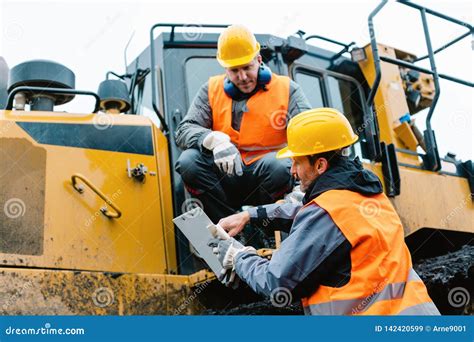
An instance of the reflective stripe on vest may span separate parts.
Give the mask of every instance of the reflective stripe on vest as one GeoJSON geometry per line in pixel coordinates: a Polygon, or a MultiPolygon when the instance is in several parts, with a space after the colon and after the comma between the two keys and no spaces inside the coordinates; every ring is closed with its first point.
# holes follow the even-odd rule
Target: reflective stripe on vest
{"type": "Polygon", "coordinates": [[[290,88],[290,81],[288,77],[273,74],[270,83],[266,85],[266,90],[260,90],[248,99],[246,104],[248,111],[243,114],[239,132],[232,128],[232,99],[225,93],[223,85],[224,85],[225,75],[214,76],[209,79],[208,93],[213,119],[213,130],[223,132],[229,135],[232,141],[238,148],[241,153],[244,163],[248,165],[263,157],[266,153],[279,150],[287,145],[286,130],[290,88]]]}
{"type": "MultiPolygon", "coordinates": [[[[404,282],[388,284],[379,292],[376,292],[364,298],[340,300],[318,304],[311,304],[303,308],[306,315],[350,315],[367,314],[372,305],[379,302],[379,304],[390,306],[390,300],[399,300],[403,298],[407,285],[411,282],[421,282],[422,287],[415,283],[413,287],[421,287],[416,291],[425,291],[424,285],[419,277],[412,268],[408,277],[408,282],[404,282]]],[[[401,315],[439,315],[439,312],[432,302],[423,303],[408,307],[397,314],[401,315]]],[[[389,308],[384,310],[389,312],[389,308]]]]}
{"type": "Polygon", "coordinates": [[[311,296],[302,300],[303,306],[306,314],[317,315],[401,315],[406,314],[439,315],[438,311],[432,302],[422,281],[412,268],[411,257],[404,240],[403,228],[397,213],[393,208],[388,198],[383,194],[367,197],[355,192],[344,190],[330,190],[313,199],[310,203],[314,203],[326,211],[352,246],[351,253],[351,277],[348,283],[340,287],[319,286],[311,296]]]}

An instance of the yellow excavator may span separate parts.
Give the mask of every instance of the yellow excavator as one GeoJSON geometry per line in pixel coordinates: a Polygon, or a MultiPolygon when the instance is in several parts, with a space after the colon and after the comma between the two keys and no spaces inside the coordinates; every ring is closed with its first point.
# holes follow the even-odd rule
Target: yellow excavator
{"type": "MultiPolygon", "coordinates": [[[[69,68],[55,62],[44,60],[26,61],[9,69],[0,57],[0,159],[0,314],[50,315],[55,314],[104,315],[194,314],[209,313],[243,313],[262,299],[248,289],[233,290],[222,287],[171,220],[189,209],[190,198],[173,166],[180,153],[174,139],[174,132],[200,86],[211,76],[223,72],[215,58],[219,31],[228,25],[196,25],[196,35],[181,31],[191,25],[160,23],[150,29],[150,45],[128,65],[124,74],[108,71],[97,93],[75,89],[75,75],[69,68]],[[89,96],[94,104],[89,113],[68,113],[60,109],[77,96],[89,96]],[[203,28],[215,32],[202,33],[203,28]]],[[[440,93],[440,78],[473,88],[473,83],[437,72],[436,54],[474,32],[471,25],[408,1],[399,3],[420,13],[428,52],[427,56],[418,56],[377,42],[373,20],[386,4],[383,0],[369,16],[370,43],[365,48],[300,31],[286,39],[264,33],[257,35],[264,61],[275,73],[288,76],[300,84],[313,107],[334,107],[345,113],[360,138],[351,151],[383,180],[384,188],[401,218],[414,262],[441,313],[472,313],[472,300],[454,307],[448,295],[453,288],[462,287],[473,296],[474,170],[472,161],[460,161],[453,153],[441,158],[431,122],[440,93]],[[453,25],[461,25],[467,32],[439,48],[431,47],[427,16],[440,18],[453,25]],[[420,132],[413,118],[422,110],[428,111],[425,132],[420,132]],[[324,50],[310,43],[321,39],[337,47],[337,51],[324,50]],[[429,59],[431,68],[420,67],[418,61],[429,59]]],[[[275,313],[269,306],[262,313],[275,313]]],[[[277,313],[302,313],[296,310],[277,313]]]]}

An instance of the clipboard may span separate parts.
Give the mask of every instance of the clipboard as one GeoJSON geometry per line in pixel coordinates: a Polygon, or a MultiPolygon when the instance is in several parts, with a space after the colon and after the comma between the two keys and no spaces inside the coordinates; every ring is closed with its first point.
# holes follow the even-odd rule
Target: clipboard
{"type": "Polygon", "coordinates": [[[213,238],[207,226],[214,224],[199,206],[193,209],[173,219],[173,221],[180,230],[186,237],[215,274],[218,276],[223,268],[218,260],[216,255],[212,253],[212,248],[207,245],[208,241],[213,238]]]}

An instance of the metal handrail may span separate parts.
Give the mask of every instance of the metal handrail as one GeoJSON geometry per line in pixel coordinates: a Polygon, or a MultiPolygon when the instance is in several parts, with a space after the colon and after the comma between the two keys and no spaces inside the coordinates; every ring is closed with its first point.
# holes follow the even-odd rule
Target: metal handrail
{"type": "Polygon", "coordinates": [[[428,54],[414,61],[418,61],[428,57],[430,61],[430,66],[431,70],[423,68],[402,60],[379,56],[373,21],[373,19],[386,4],[389,0],[383,0],[369,16],[368,21],[369,31],[371,42],[371,46],[375,67],[376,76],[367,99],[367,107],[372,109],[375,96],[379,86],[381,78],[381,70],[380,66],[381,60],[385,62],[401,66],[423,72],[433,75],[433,79],[435,88],[435,94],[426,119],[426,129],[424,133],[427,146],[426,154],[423,158],[424,162],[426,168],[434,171],[440,170],[441,166],[438,150],[435,138],[434,132],[431,126],[431,121],[440,93],[439,77],[441,78],[472,87],[474,86],[472,82],[466,81],[447,75],[438,73],[436,66],[434,55],[450,46],[472,33],[473,29],[471,25],[461,21],[424,7],[405,0],[398,0],[397,2],[416,9],[420,11],[428,54]],[[426,14],[430,14],[440,18],[468,28],[469,32],[464,34],[434,51],[433,52],[426,14]]]}
{"type": "Polygon", "coordinates": [[[95,98],[95,104],[94,108],[93,113],[97,113],[100,108],[100,97],[95,93],[90,91],[76,90],[74,89],[56,88],[36,87],[30,86],[19,86],[10,91],[7,101],[6,110],[13,110],[13,103],[15,95],[20,92],[36,92],[40,94],[55,94],[78,95],[82,95],[91,96],[95,98]]]}
{"type": "Polygon", "coordinates": [[[381,79],[380,60],[379,54],[378,52],[378,48],[375,36],[375,32],[373,23],[373,19],[383,7],[387,4],[388,0],[382,0],[382,2],[373,10],[369,16],[368,22],[371,47],[374,61],[375,65],[375,69],[376,75],[366,102],[369,109],[373,109],[373,103],[375,96],[377,90],[381,79]]]}
{"type": "Polygon", "coordinates": [[[335,44],[336,45],[342,46],[347,48],[355,44],[355,42],[352,42],[348,44],[337,41],[323,36],[317,35],[311,35],[309,36],[304,38],[306,42],[307,41],[311,39],[318,39],[335,44]]]}
{"type": "Polygon", "coordinates": [[[84,176],[78,173],[71,176],[72,185],[76,191],[80,193],[84,193],[84,187],[77,184],[77,179],[79,179],[85,184],[111,207],[115,210],[115,213],[108,211],[106,207],[99,208],[100,210],[106,217],[111,218],[120,218],[123,212],[104,194],[95,186],[84,176]]]}
{"type": "MultiPolygon", "coordinates": [[[[461,40],[471,34],[472,34],[472,28],[470,31],[466,32],[458,37],[449,42],[445,44],[439,48],[435,50],[434,50],[433,54],[435,54],[446,49],[447,48],[461,40]]],[[[429,57],[429,54],[426,55],[421,57],[416,58],[413,62],[417,62],[425,59],[429,57]]]]}
{"type": "MultiPolygon", "coordinates": [[[[405,68],[411,69],[424,73],[432,75],[434,74],[432,70],[421,67],[416,65],[412,63],[397,59],[384,56],[381,56],[380,59],[382,61],[400,66],[404,67],[405,68]]],[[[455,82],[464,85],[471,87],[474,87],[474,83],[456,78],[445,74],[438,73],[439,78],[441,78],[455,82]]]]}
{"type": "Polygon", "coordinates": [[[353,41],[348,44],[337,41],[323,36],[317,35],[311,35],[309,36],[304,38],[306,42],[307,41],[311,39],[319,39],[336,45],[343,46],[343,49],[341,50],[333,56],[331,57],[331,61],[333,61],[340,57],[340,56],[346,52],[348,52],[350,47],[356,44],[355,43],[354,41],[353,41]]]}

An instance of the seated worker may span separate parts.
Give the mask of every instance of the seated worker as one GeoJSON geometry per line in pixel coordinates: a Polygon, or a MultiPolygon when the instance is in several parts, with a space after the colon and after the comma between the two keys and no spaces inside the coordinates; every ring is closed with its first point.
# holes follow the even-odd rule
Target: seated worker
{"type": "Polygon", "coordinates": [[[281,244],[270,260],[260,257],[252,247],[245,247],[233,238],[211,240],[210,244],[227,273],[220,281],[232,286],[236,275],[256,292],[274,299],[274,303],[283,296],[288,305],[291,299],[301,299],[305,314],[312,315],[440,315],[428,294],[426,287],[413,268],[410,253],[404,239],[404,230],[399,217],[388,198],[384,193],[379,178],[372,172],[364,169],[358,158],[352,160],[343,152],[358,139],[346,117],[335,109],[319,108],[302,113],[291,120],[288,126],[288,147],[278,152],[277,158],[292,158],[292,173],[301,181],[301,190],[306,193],[301,205],[291,204],[273,204],[250,209],[221,220],[219,224],[232,235],[238,234],[248,220],[274,222],[291,228],[289,235],[281,244]]]}
{"type": "Polygon", "coordinates": [[[287,120],[301,112],[311,108],[300,87],[287,77],[274,74],[262,62],[260,46],[255,37],[248,29],[239,25],[232,25],[225,29],[220,36],[218,42],[217,61],[226,69],[224,74],[212,77],[201,87],[176,132],[176,142],[183,151],[175,166],[190,194],[202,202],[204,210],[213,222],[218,222],[220,218],[233,214],[245,204],[256,205],[273,202],[292,189],[293,181],[290,172],[291,164],[289,160],[276,160],[276,151],[286,146],[286,130],[287,120]]]}

